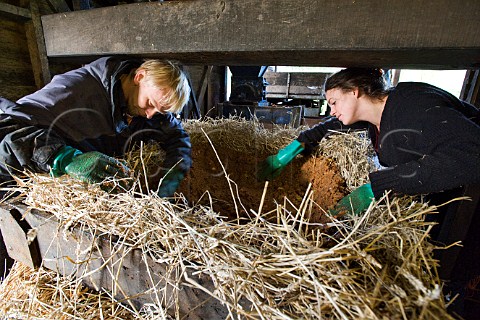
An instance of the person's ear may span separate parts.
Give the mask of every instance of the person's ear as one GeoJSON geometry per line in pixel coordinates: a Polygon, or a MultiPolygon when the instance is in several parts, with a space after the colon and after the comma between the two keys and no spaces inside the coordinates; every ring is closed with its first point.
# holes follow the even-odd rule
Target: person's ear
{"type": "Polygon", "coordinates": [[[146,76],[146,70],[142,69],[140,69],[136,71],[135,75],[133,80],[135,85],[139,85],[140,81],[146,76]]]}
{"type": "Polygon", "coordinates": [[[358,88],[356,88],[352,90],[352,92],[354,96],[354,97],[359,98],[359,92],[358,88]]]}

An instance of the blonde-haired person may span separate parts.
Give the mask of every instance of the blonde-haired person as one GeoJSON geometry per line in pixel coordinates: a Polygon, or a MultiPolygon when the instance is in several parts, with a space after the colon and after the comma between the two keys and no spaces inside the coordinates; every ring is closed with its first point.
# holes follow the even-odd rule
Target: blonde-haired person
{"type": "MultiPolygon", "coordinates": [[[[160,109],[156,110],[145,110],[146,114],[152,111],[179,113],[189,100],[190,90],[187,77],[178,64],[168,60],[145,60],[136,70],[132,70],[129,75],[121,75],[122,85],[125,93],[134,93],[138,86],[144,89],[155,88],[160,90],[162,95],[158,100],[160,109]]],[[[135,106],[142,103],[135,100],[134,96],[127,98],[129,107],[135,106]],[[133,101],[128,100],[133,98],[133,101]]],[[[139,111],[132,109],[131,114],[139,111]]]]}
{"type": "Polygon", "coordinates": [[[187,76],[180,65],[172,61],[127,59],[116,57],[103,57],[79,68],[56,76],[43,88],[14,102],[0,98],[0,108],[3,112],[0,116],[0,181],[10,181],[13,169],[17,175],[25,169],[35,172],[49,172],[54,176],[68,175],[89,183],[98,183],[109,177],[128,178],[131,170],[114,158],[121,156],[139,141],[157,141],[166,153],[166,158],[158,173],[159,178],[164,177],[157,193],[163,197],[172,195],[191,166],[191,146],[189,137],[176,116],[188,101],[190,92],[187,76]]]}

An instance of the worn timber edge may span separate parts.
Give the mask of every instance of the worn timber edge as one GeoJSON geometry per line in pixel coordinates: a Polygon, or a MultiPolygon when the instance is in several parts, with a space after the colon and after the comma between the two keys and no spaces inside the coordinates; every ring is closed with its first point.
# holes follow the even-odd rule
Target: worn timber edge
{"type": "Polygon", "coordinates": [[[27,21],[31,19],[31,14],[29,10],[27,9],[16,6],[6,3],[0,3],[0,17],[2,17],[16,21],[18,21],[22,22],[27,21]]]}
{"type": "Polygon", "coordinates": [[[478,30],[478,18],[480,14],[480,2],[476,0],[467,0],[456,2],[445,0],[432,1],[412,0],[408,6],[401,0],[387,1],[362,1],[340,0],[335,1],[285,0],[266,1],[250,0],[194,0],[184,1],[150,2],[131,4],[42,16],[47,54],[50,59],[65,58],[87,59],[108,55],[129,55],[144,57],[177,59],[186,64],[220,65],[304,65],[341,67],[346,66],[375,66],[389,68],[404,68],[417,67],[438,69],[480,68],[480,34],[478,30]]]}
{"type": "Polygon", "coordinates": [[[196,319],[225,319],[229,315],[226,306],[199,288],[188,284],[185,279],[191,279],[210,292],[214,292],[214,284],[208,276],[193,275],[187,268],[183,277],[180,269],[171,270],[167,262],[157,262],[140,250],[123,245],[119,238],[106,236],[97,236],[86,230],[73,229],[65,232],[56,218],[51,214],[37,210],[28,210],[23,204],[1,204],[0,209],[0,227],[10,256],[15,259],[30,266],[37,266],[41,263],[45,268],[56,271],[62,275],[75,277],[92,289],[110,291],[117,300],[129,305],[137,311],[147,304],[162,305],[172,317],[178,309],[181,318],[196,319]],[[31,244],[26,240],[28,231],[31,244]],[[36,235],[32,241],[32,235],[36,235]]]}

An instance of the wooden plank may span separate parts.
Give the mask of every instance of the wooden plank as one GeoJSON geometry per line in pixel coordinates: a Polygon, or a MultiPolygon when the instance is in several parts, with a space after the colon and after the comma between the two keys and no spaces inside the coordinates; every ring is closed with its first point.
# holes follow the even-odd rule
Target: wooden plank
{"type": "MultiPolygon", "coordinates": [[[[123,244],[121,239],[112,235],[94,236],[93,231],[82,230],[79,226],[71,228],[71,231],[64,232],[58,221],[53,215],[37,210],[29,210],[22,204],[13,206],[2,204],[3,211],[19,211],[29,225],[30,229],[35,229],[36,241],[42,261],[42,265],[48,269],[56,271],[63,275],[71,275],[79,279],[90,288],[97,290],[104,289],[112,293],[118,301],[122,301],[137,310],[146,304],[155,304],[163,306],[171,316],[175,316],[176,309],[180,314],[180,318],[222,320],[228,317],[228,310],[220,301],[215,299],[180,276],[182,270],[172,270],[168,262],[157,262],[139,249],[134,249],[123,244]]],[[[208,276],[194,275],[185,260],[185,272],[188,277],[212,292],[214,291],[214,284],[208,276]]]]}
{"type": "Polygon", "coordinates": [[[20,60],[13,60],[6,58],[0,57],[0,64],[2,68],[0,75],[0,84],[4,86],[30,86],[35,89],[35,83],[30,64],[28,64],[20,60]]]}
{"type": "MultiPolygon", "coordinates": [[[[27,236],[23,229],[19,226],[15,219],[11,214],[10,211],[0,207],[0,230],[3,237],[8,254],[10,257],[32,268],[34,267],[34,263],[30,251],[29,244],[27,240],[27,236]]],[[[3,273],[3,269],[1,272],[3,273]]]]}
{"type": "Polygon", "coordinates": [[[12,5],[5,3],[0,3],[0,15],[9,19],[11,19],[17,21],[26,21],[30,19],[31,19],[30,11],[27,9],[12,5]]]}
{"type": "MultiPolygon", "coordinates": [[[[17,85],[13,85],[5,84],[5,86],[1,88],[0,93],[1,96],[12,101],[15,101],[23,97],[36,91],[37,89],[35,85],[27,86],[17,85]]],[[[4,85],[1,80],[0,85],[4,85]]]]}
{"type": "Polygon", "coordinates": [[[478,18],[480,14],[480,0],[453,1],[443,0],[432,1],[418,0],[409,1],[408,7],[403,0],[380,0],[362,1],[340,0],[335,1],[287,0],[260,1],[256,0],[228,1],[195,0],[139,3],[66,13],[42,16],[48,57],[78,57],[91,58],[104,55],[118,54],[179,59],[186,63],[209,65],[306,65],[329,66],[362,66],[373,65],[391,68],[404,68],[418,66],[433,68],[480,68],[480,34],[478,30],[478,18]]]}
{"type": "Polygon", "coordinates": [[[463,84],[460,96],[461,99],[471,103],[479,107],[480,103],[480,70],[468,70],[465,77],[464,84],[463,84]]]}
{"type": "Polygon", "coordinates": [[[29,54],[26,43],[24,24],[12,21],[2,21],[2,26],[0,29],[0,38],[2,41],[0,44],[0,50],[2,54],[0,56],[0,64],[1,68],[0,77],[0,91],[1,93],[6,86],[25,85],[34,85],[33,76],[29,59],[29,54]]]}
{"type": "Polygon", "coordinates": [[[25,32],[24,23],[10,20],[1,20],[0,37],[1,40],[0,45],[0,64],[1,68],[0,77],[0,95],[6,98],[15,101],[24,95],[34,92],[36,88],[30,60],[25,32]]]}
{"type": "MultiPolygon", "coordinates": [[[[197,109],[199,119],[201,116],[201,111],[199,110],[204,110],[205,96],[210,80],[210,78],[213,68],[213,66],[204,66],[204,71],[202,75],[202,78],[201,83],[202,83],[200,91],[197,99],[198,107],[198,111],[197,109]]],[[[208,100],[207,103],[208,105],[208,100]]]]}
{"type": "Polygon", "coordinates": [[[31,62],[37,88],[38,89],[42,88],[43,86],[51,81],[51,77],[45,45],[38,4],[38,0],[31,0],[30,5],[30,9],[32,17],[32,21],[26,24],[26,33],[31,62]]]}

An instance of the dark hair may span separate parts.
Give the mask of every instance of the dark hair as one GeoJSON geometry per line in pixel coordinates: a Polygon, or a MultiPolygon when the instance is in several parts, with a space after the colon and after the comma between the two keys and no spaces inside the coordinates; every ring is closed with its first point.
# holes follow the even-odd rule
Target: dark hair
{"type": "Polygon", "coordinates": [[[331,89],[339,88],[345,91],[351,91],[358,88],[361,93],[365,94],[371,98],[382,99],[387,96],[390,91],[385,80],[383,70],[378,68],[352,68],[354,67],[344,69],[334,74],[326,80],[325,87],[325,92],[331,89]]]}

